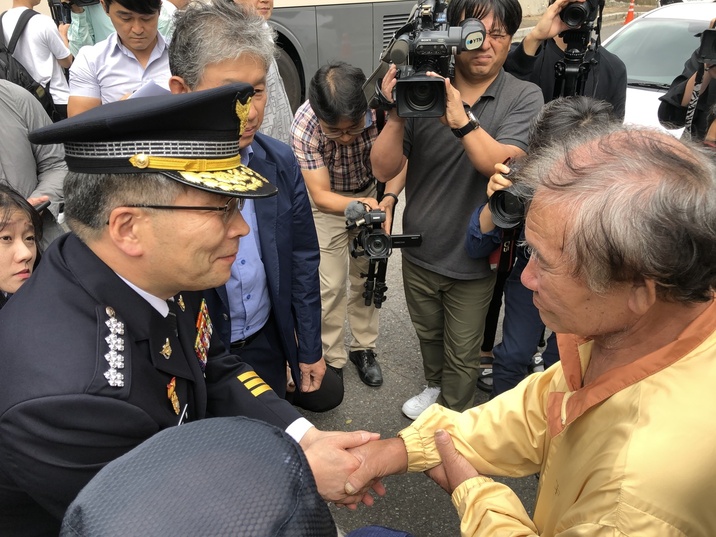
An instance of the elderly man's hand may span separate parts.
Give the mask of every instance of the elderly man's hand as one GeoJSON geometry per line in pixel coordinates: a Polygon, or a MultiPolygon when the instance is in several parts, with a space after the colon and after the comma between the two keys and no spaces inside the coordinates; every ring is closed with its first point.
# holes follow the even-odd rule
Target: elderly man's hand
{"type": "Polygon", "coordinates": [[[435,433],[435,440],[437,449],[442,461],[441,464],[425,472],[434,481],[450,494],[462,483],[467,480],[480,475],[477,471],[455,448],[451,437],[445,430],[437,430],[435,433]]]}
{"type": "Polygon", "coordinates": [[[380,479],[389,475],[407,472],[407,452],[403,440],[398,437],[385,440],[366,443],[349,451],[360,461],[360,467],[345,480],[345,490],[347,494],[354,494],[372,487],[379,495],[383,495],[384,491],[380,479]],[[378,486],[383,489],[383,494],[379,491],[378,486]]]}

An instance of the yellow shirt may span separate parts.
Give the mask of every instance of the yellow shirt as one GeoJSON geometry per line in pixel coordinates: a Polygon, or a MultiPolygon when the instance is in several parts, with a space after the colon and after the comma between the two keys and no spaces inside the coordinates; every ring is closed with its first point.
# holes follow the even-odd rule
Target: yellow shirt
{"type": "Polygon", "coordinates": [[[716,324],[716,303],[712,303],[674,342],[627,365],[611,370],[583,388],[582,378],[590,357],[591,343],[568,335],[559,339],[561,362],[543,373],[531,375],[517,387],[482,405],[459,414],[434,404],[409,427],[400,432],[408,450],[409,471],[423,471],[441,462],[434,443],[434,431],[442,428],[450,433],[457,448],[481,474],[519,477],[541,472],[534,519],[530,520],[519,499],[510,489],[483,476],[466,481],[455,490],[452,497],[460,515],[462,536],[540,535],[549,536],[716,536],[716,324]]]}

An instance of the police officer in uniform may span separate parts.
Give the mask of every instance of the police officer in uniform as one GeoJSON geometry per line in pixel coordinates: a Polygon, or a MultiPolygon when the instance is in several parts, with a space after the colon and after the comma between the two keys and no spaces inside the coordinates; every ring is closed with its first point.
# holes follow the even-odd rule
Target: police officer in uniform
{"type": "MultiPolygon", "coordinates": [[[[274,196],[276,188],[240,163],[238,140],[246,120],[253,90],[249,85],[236,84],[202,92],[125,100],[107,105],[31,133],[30,140],[35,144],[64,143],[70,172],[65,183],[66,216],[72,232],[59,238],[46,252],[40,268],[0,312],[0,330],[3,370],[0,380],[0,535],[57,535],[63,513],[78,492],[102,467],[163,429],[207,417],[241,415],[261,419],[286,431],[304,449],[323,499],[350,504],[362,500],[362,493],[346,498],[340,473],[350,474],[360,463],[345,450],[375,438],[371,433],[327,433],[317,430],[287,402],[279,398],[251,368],[226,352],[215,334],[207,308],[198,291],[225,283],[239,247],[239,239],[250,231],[240,212],[244,199],[274,196]]],[[[172,494],[172,475],[167,475],[167,494],[172,494]]]]}

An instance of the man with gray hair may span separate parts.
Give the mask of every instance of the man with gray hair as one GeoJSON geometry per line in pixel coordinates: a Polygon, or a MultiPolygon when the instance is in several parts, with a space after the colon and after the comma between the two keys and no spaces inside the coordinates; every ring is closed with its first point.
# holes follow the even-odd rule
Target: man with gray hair
{"type": "Polygon", "coordinates": [[[613,126],[581,134],[544,150],[521,170],[518,182],[531,199],[526,220],[526,239],[532,255],[522,277],[547,327],[559,333],[560,363],[521,382],[518,386],[483,405],[458,413],[434,404],[396,438],[362,448],[367,464],[347,483],[347,490],[374,476],[409,471],[425,471],[451,494],[462,518],[462,535],[715,535],[716,526],[713,498],[716,493],[716,424],[709,414],[716,405],[716,303],[716,166],[704,150],[657,131],[613,126]],[[539,472],[540,486],[532,521],[511,489],[484,476],[525,476],[539,472]]]}
{"type": "Polygon", "coordinates": [[[169,83],[173,93],[193,92],[236,82],[250,83],[254,88],[245,127],[239,141],[242,163],[265,177],[279,189],[277,197],[247,202],[242,212],[252,230],[242,243],[242,249],[231,269],[231,278],[226,285],[206,292],[217,330],[225,345],[253,367],[278,395],[287,395],[286,362],[296,387],[295,402],[310,410],[323,412],[340,404],[343,396],[342,383],[336,372],[326,368],[321,346],[321,304],[318,271],[319,249],[314,222],[305,184],[295,157],[288,146],[258,132],[262,122],[267,99],[267,73],[275,51],[273,32],[253,8],[225,0],[192,2],[175,16],[175,31],[169,50],[169,59],[172,76],[169,83]]]}

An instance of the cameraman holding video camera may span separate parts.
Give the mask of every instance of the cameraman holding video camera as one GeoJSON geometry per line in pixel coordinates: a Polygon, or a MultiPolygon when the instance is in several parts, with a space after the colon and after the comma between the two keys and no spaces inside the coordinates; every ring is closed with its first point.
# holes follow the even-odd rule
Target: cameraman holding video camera
{"type": "MultiPolygon", "coordinates": [[[[447,5],[446,19],[451,28],[473,26],[476,18],[484,27],[480,46],[454,54],[454,77],[444,73],[445,109],[440,118],[433,115],[401,117],[401,94],[395,100],[392,93],[396,87],[396,65],[390,67],[380,86],[383,100],[398,105],[397,113],[391,110],[386,126],[376,140],[371,155],[372,169],[379,181],[385,181],[398,173],[407,162],[406,205],[403,217],[403,232],[423,234],[422,247],[403,251],[403,279],[408,309],[420,342],[427,387],[423,392],[407,401],[402,408],[404,414],[413,420],[434,401],[453,410],[461,411],[473,406],[479,367],[479,353],[485,318],[495,280],[487,259],[469,259],[464,248],[464,236],[473,208],[487,200],[486,187],[495,163],[524,154],[527,144],[528,124],[544,103],[538,87],[505,73],[503,66],[509,50],[511,38],[521,24],[522,12],[518,0],[453,0],[447,5]]],[[[440,74],[430,71],[425,74],[439,80],[440,74]]]]}
{"type": "Polygon", "coordinates": [[[609,102],[612,106],[615,118],[624,120],[627,83],[626,67],[618,57],[599,46],[600,16],[605,0],[556,0],[550,4],[541,18],[525,37],[521,43],[510,51],[505,66],[506,71],[523,80],[534,82],[542,89],[545,103],[559,96],[582,95],[609,102]],[[577,83],[583,86],[576,87],[574,93],[561,86],[555,67],[560,62],[565,63],[565,51],[569,48],[580,56],[581,68],[587,71],[577,83]],[[593,34],[596,34],[596,42],[591,42],[593,34]]]}
{"type": "Polygon", "coordinates": [[[366,78],[362,70],[342,61],[322,66],[312,78],[308,90],[308,100],[298,108],[291,127],[290,143],[301,169],[310,197],[320,249],[320,263],[319,267],[322,305],[321,335],[324,358],[328,366],[337,371],[340,376],[348,358],[356,365],[361,381],[372,388],[383,384],[382,371],[376,359],[375,347],[378,334],[378,310],[373,304],[363,305],[364,275],[368,270],[369,264],[365,257],[352,257],[349,252],[350,245],[361,229],[346,229],[347,208],[352,203],[359,202],[369,209],[386,210],[385,230],[389,232],[393,209],[402,186],[402,176],[387,187],[384,199],[378,201],[376,183],[370,164],[371,147],[378,134],[375,114],[369,109],[362,88],[366,78]],[[346,316],[351,333],[350,351],[347,357],[344,344],[346,316]]]}

